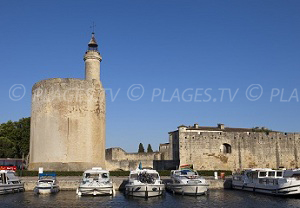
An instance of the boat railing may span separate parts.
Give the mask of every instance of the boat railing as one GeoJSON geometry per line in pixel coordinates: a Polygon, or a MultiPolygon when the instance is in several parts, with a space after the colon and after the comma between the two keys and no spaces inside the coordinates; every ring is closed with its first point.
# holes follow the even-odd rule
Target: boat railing
{"type": "Polygon", "coordinates": [[[242,176],[240,175],[233,175],[232,179],[236,181],[242,181],[242,176]]]}

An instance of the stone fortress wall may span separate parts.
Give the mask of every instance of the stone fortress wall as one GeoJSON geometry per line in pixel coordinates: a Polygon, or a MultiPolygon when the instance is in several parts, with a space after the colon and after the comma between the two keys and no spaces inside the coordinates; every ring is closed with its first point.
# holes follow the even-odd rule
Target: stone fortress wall
{"type": "Polygon", "coordinates": [[[120,169],[126,170],[135,169],[141,161],[143,166],[151,167],[158,170],[171,169],[175,169],[181,164],[194,164],[194,168],[198,170],[230,170],[235,171],[250,168],[275,168],[284,167],[290,169],[300,167],[300,160],[298,150],[300,147],[300,133],[285,133],[266,130],[266,131],[257,132],[250,128],[228,128],[221,124],[216,127],[204,127],[196,124],[193,126],[179,126],[177,131],[169,132],[169,143],[160,144],[159,152],[151,153],[126,153],[122,148],[112,148],[106,150],[106,158],[108,166],[111,170],[120,169]]]}
{"type": "Polygon", "coordinates": [[[300,160],[298,150],[300,147],[300,133],[266,132],[253,132],[252,129],[245,129],[231,128],[227,129],[222,125],[216,128],[206,127],[200,128],[196,123],[194,127],[179,126],[177,131],[170,132],[170,137],[171,139],[170,146],[174,144],[179,146],[179,151],[173,150],[173,153],[178,155],[181,164],[194,164],[194,167],[199,170],[239,170],[247,168],[264,168],[277,168],[281,167],[290,168],[296,168],[300,167],[300,160]]]}
{"type": "Polygon", "coordinates": [[[125,152],[122,148],[108,148],[110,149],[106,149],[106,166],[108,170],[123,170],[127,171],[130,170],[134,170],[138,167],[140,162],[142,163],[143,168],[154,168],[153,163],[153,161],[157,160],[161,160],[161,153],[159,152],[147,153],[129,153],[125,152]]]}

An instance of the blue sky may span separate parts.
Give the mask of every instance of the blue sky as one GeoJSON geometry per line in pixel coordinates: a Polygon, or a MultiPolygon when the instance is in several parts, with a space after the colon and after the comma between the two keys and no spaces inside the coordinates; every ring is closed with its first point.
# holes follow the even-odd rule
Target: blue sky
{"type": "MultiPolygon", "coordinates": [[[[219,122],[231,127],[244,127],[265,126],[272,129],[289,132],[300,132],[299,120],[300,116],[299,105],[300,88],[299,84],[300,66],[300,1],[293,0],[283,1],[272,0],[218,1],[211,0],[203,1],[91,1],[42,1],[1,1],[0,6],[0,67],[1,71],[0,94],[1,98],[0,123],[30,116],[31,89],[34,83],[47,78],[84,78],[84,68],[83,55],[87,47],[91,31],[90,26],[94,20],[96,25],[95,30],[100,52],[103,58],[101,65],[101,79],[104,87],[108,89],[107,102],[107,147],[121,147],[130,152],[137,151],[139,143],[152,144],[153,149],[158,149],[158,144],[168,142],[168,132],[174,130],[181,124],[190,125],[196,122],[205,126],[214,126],[219,122]],[[25,96],[19,101],[10,100],[9,91],[14,84],[23,84],[26,89],[25,96]],[[135,84],[142,84],[145,94],[137,101],[131,101],[127,95],[128,88],[135,84]],[[112,101],[111,92],[115,95],[119,89],[116,99],[112,101]],[[246,92],[253,96],[251,101],[246,97],[246,92]],[[229,90],[233,98],[230,102],[229,90]],[[210,96],[204,94],[205,89],[210,96]]],[[[134,89],[132,94],[137,97],[142,90],[134,89]]],[[[23,95],[21,90],[17,89],[13,95],[23,95]]]]}

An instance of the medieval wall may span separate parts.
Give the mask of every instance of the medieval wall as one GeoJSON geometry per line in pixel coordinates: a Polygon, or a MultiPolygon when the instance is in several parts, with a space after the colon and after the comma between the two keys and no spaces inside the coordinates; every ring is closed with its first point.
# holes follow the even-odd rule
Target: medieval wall
{"type": "Polygon", "coordinates": [[[29,169],[35,170],[43,166],[45,170],[84,170],[96,166],[100,166],[105,168],[105,92],[100,82],[96,80],[89,81],[77,79],[50,79],[39,82],[35,84],[32,90],[32,108],[31,127],[30,150],[30,164],[29,169]]]}
{"type": "Polygon", "coordinates": [[[166,143],[164,144],[160,144],[159,149],[160,154],[161,152],[161,160],[172,160],[172,150],[171,145],[170,143],[166,143]]]}
{"type": "Polygon", "coordinates": [[[177,133],[179,136],[179,144],[180,164],[193,163],[196,169],[216,170],[220,169],[227,170],[234,170],[246,168],[261,167],[277,168],[281,166],[288,168],[293,168],[300,167],[299,160],[298,150],[300,147],[300,134],[296,134],[292,133],[288,134],[282,133],[277,133],[247,132],[240,133],[220,132],[207,132],[185,131],[181,129],[177,133]],[[228,149],[225,147],[231,147],[228,149]]]}
{"type": "Polygon", "coordinates": [[[108,148],[110,149],[106,149],[106,168],[109,170],[116,170],[120,169],[125,170],[132,170],[136,169],[139,165],[140,162],[142,162],[142,166],[145,167],[153,168],[153,161],[156,160],[161,160],[161,153],[157,152],[149,153],[128,153],[123,150],[124,149],[118,148],[108,148]]]}

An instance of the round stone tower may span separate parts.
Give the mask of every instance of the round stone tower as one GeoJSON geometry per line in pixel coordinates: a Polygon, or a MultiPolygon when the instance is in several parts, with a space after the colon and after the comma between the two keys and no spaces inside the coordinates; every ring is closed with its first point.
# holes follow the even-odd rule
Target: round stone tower
{"type": "Polygon", "coordinates": [[[100,63],[102,59],[98,49],[97,43],[93,33],[84,57],[85,65],[85,80],[77,79],[62,79],[58,78],[45,80],[39,82],[34,85],[32,91],[31,135],[30,140],[30,158],[29,169],[36,170],[41,166],[46,170],[51,170],[80,171],[88,169],[95,166],[105,168],[105,91],[100,80],[100,63]]]}

